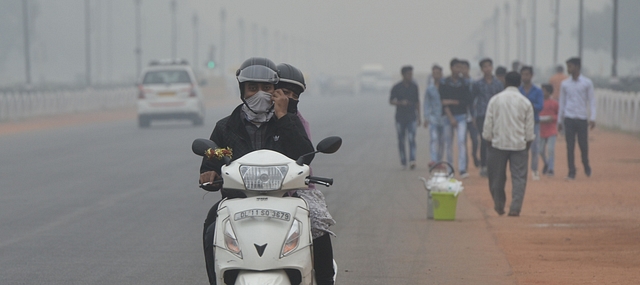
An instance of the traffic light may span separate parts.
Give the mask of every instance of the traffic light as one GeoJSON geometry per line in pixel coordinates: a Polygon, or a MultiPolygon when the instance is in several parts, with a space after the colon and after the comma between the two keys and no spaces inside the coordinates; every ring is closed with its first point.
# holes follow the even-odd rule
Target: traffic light
{"type": "Polygon", "coordinates": [[[214,61],[213,60],[209,60],[207,63],[207,68],[212,69],[214,69],[216,65],[214,61]]]}

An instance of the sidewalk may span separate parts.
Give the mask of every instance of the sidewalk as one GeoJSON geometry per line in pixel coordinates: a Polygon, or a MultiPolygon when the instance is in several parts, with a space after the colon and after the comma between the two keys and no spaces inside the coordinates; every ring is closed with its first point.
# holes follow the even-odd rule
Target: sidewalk
{"type": "MultiPolygon", "coordinates": [[[[640,140],[632,135],[606,131],[597,128],[589,134],[590,161],[593,171],[592,177],[587,178],[582,170],[579,151],[576,145],[576,164],[579,170],[575,181],[565,181],[563,177],[567,174],[566,147],[564,140],[559,138],[556,147],[556,177],[544,177],[539,181],[532,181],[530,171],[521,217],[499,216],[494,212],[487,179],[480,178],[476,169],[471,170],[471,177],[463,182],[465,187],[464,196],[481,211],[490,229],[506,256],[518,284],[640,284],[640,140]]],[[[512,179],[508,178],[506,190],[509,204],[512,179]]],[[[464,203],[458,209],[464,209],[464,203]]]]}

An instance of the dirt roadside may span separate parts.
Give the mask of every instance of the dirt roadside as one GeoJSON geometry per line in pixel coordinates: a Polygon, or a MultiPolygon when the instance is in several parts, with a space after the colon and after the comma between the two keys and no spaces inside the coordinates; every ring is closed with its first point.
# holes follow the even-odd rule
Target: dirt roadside
{"type": "MultiPolygon", "coordinates": [[[[564,181],[567,171],[566,145],[563,139],[559,138],[556,147],[556,177],[543,177],[538,182],[528,179],[523,208],[520,217],[498,216],[493,210],[493,205],[488,188],[488,180],[479,177],[477,172],[464,182],[466,197],[482,211],[490,228],[504,252],[519,284],[640,284],[640,140],[632,135],[595,129],[590,135],[589,150],[593,175],[589,178],[584,175],[576,146],[578,174],[575,181],[564,181]]],[[[506,189],[509,203],[511,187],[509,178],[506,189]]]]}

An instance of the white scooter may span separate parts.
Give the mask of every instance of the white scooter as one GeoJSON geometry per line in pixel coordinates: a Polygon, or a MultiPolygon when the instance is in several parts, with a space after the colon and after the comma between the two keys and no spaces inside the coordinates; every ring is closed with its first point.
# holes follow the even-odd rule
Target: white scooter
{"type": "MultiPolygon", "coordinates": [[[[219,205],[214,238],[215,268],[217,284],[225,284],[224,280],[234,280],[236,285],[254,284],[267,285],[271,284],[286,285],[295,284],[316,285],[313,266],[311,225],[309,219],[309,209],[307,203],[301,198],[283,197],[287,191],[305,189],[310,182],[327,186],[333,185],[333,179],[309,176],[309,166],[302,164],[303,157],[295,161],[278,152],[263,149],[251,152],[231,162],[229,157],[224,157],[226,164],[220,169],[224,188],[242,191],[248,198],[223,200],[219,205]]],[[[218,148],[210,139],[196,139],[191,146],[194,153],[201,156],[210,157],[218,148]]],[[[314,153],[334,153],[340,148],[342,141],[340,137],[329,137],[319,142],[314,153]]]]}

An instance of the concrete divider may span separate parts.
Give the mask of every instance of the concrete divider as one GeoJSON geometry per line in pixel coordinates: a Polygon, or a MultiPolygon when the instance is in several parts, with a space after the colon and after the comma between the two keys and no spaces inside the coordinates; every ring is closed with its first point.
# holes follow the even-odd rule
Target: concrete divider
{"type": "Polygon", "coordinates": [[[133,88],[97,89],[89,89],[68,91],[47,91],[15,92],[0,92],[0,121],[12,121],[39,116],[73,113],[110,110],[114,109],[135,107],[137,90],[133,88]]]}

